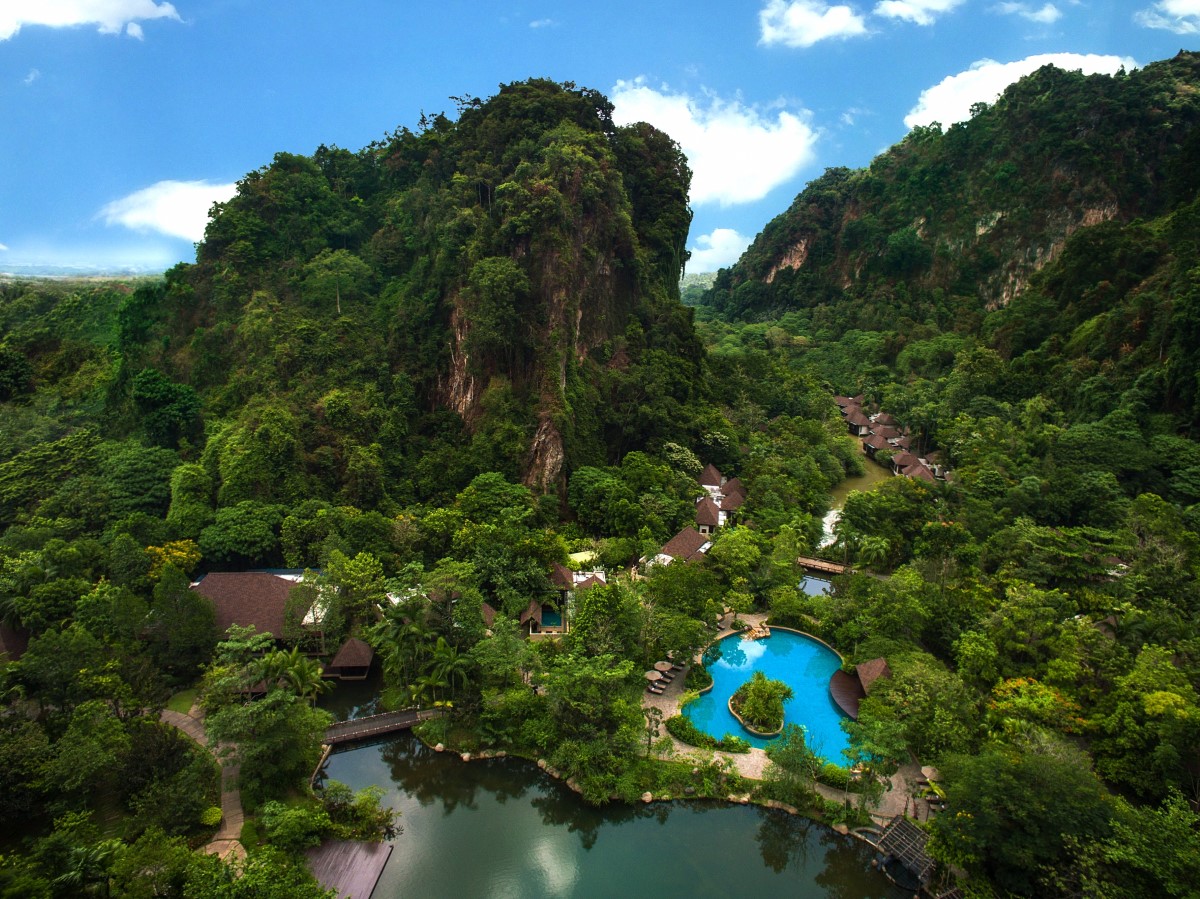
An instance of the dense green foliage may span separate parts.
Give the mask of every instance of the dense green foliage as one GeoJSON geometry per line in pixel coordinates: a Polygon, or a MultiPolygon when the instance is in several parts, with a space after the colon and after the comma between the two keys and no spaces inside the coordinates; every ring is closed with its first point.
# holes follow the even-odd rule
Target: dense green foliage
{"type": "Polygon", "coordinates": [[[745,723],[759,732],[772,734],[782,730],[784,722],[784,713],[783,704],[794,696],[792,689],[784,682],[767,678],[763,672],[755,671],[750,680],[738,687],[730,701],[731,708],[742,718],[745,723]]]}
{"type": "MultiPolygon", "coordinates": [[[[894,676],[876,682],[851,732],[853,760],[886,774],[912,751],[924,762],[942,763],[951,808],[935,825],[938,855],[1017,895],[1052,895],[1109,890],[1131,855],[1109,865],[1115,831],[1137,817],[1165,818],[1173,789],[1197,801],[1200,647],[1200,495],[1190,487],[1197,458],[1194,351],[1188,316],[1197,263],[1195,158],[1200,57],[1186,54],[1113,78],[1043,69],[958,126],[919,129],[863,171],[832,170],[812,184],[705,296],[703,330],[716,364],[750,366],[812,378],[893,414],[910,428],[917,453],[938,455],[953,479],[931,485],[900,477],[846,501],[830,553],[887,576],[840,579],[832,596],[786,597],[775,608],[859,661],[886,656],[894,676]]],[[[1146,862],[1165,883],[1178,860],[1146,862]]]]}
{"type": "MultiPolygon", "coordinates": [[[[960,126],[918,129],[863,172],[828,171],[699,299],[698,328],[677,293],[689,218],[687,165],[670,139],[646,125],[614,127],[608,101],[594,91],[532,80],[354,152],[322,146],[310,157],[285,154],[245,178],[211,223],[195,263],[138,284],[0,284],[0,621],[30,634],[23,658],[0,663],[5,820],[26,825],[0,857],[2,889],[32,896],[113,890],[155,896],[316,895],[294,854],[324,836],[372,835],[389,824],[374,798],[304,791],[328,717],[313,704],[323,688],[315,660],[352,634],[370,641],[382,663],[385,704],[445,708],[425,735],[465,752],[493,746],[542,760],[596,803],[667,789],[727,795],[746,786],[720,765],[662,761],[677,738],[712,746],[686,722],[642,705],[643,672],[664,658],[694,659],[724,613],[760,613],[823,637],[853,663],[888,659],[849,730],[864,805],[909,755],[941,767],[949,808],[933,825],[933,851],[975,881],[1017,895],[1186,895],[1193,881],[1200,755],[1200,466],[1194,273],[1200,269],[1199,60],[1187,55],[1112,78],[1040,70],[960,126]],[[241,873],[187,850],[211,834],[216,772],[211,759],[156,719],[171,690],[197,685],[212,737],[233,743],[259,844],[241,873]],[[952,477],[931,484],[901,477],[847,498],[828,550],[817,550],[832,488],[865,464],[831,397],[854,392],[901,419],[920,454],[938,453],[952,477]],[[289,598],[284,634],[216,633],[214,610],[188,583],[200,571],[284,566],[308,570],[289,598]],[[700,558],[628,572],[694,519],[702,462],[739,477],[747,497],[700,558]],[[802,594],[797,558],[820,552],[858,566],[826,595],[802,594]],[[586,549],[605,581],[568,591],[550,575],[586,549]],[[567,618],[566,635],[529,634],[545,610],[567,618]],[[302,624],[313,606],[325,615],[320,634],[302,624]]],[[[852,783],[798,728],[785,728],[760,795],[814,808],[812,782],[852,783]]]]}
{"type": "Polygon", "coordinates": [[[745,753],[749,751],[751,745],[744,739],[735,735],[726,734],[719,740],[701,731],[692,723],[691,719],[684,715],[675,715],[665,720],[664,724],[670,734],[677,739],[690,745],[727,752],[745,753]]]}

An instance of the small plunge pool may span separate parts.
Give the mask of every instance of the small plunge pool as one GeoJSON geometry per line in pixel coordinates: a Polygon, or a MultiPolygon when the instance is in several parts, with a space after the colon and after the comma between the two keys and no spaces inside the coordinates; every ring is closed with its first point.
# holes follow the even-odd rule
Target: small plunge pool
{"type": "Polygon", "coordinates": [[[847,763],[842,751],[850,745],[839,725],[843,717],[830,696],[829,679],[842,663],[836,653],[817,640],[795,632],[773,628],[770,637],[758,640],[744,640],[737,633],[717,641],[705,652],[705,664],[714,681],[713,689],[686,706],[684,712],[699,729],[717,738],[729,733],[747,739],[754,747],[765,748],[770,740],[751,735],[729,711],[728,702],[733,693],[757,671],[762,671],[767,677],[785,682],[793,689],[794,697],[784,705],[785,723],[801,724],[807,729],[809,746],[827,760],[842,765],[847,763]]]}

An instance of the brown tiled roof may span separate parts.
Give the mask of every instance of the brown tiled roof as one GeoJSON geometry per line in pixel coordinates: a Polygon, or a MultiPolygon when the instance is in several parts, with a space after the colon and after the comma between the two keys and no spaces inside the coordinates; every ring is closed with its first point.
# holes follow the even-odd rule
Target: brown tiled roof
{"type": "Polygon", "coordinates": [[[293,582],[273,574],[262,572],[214,572],[205,576],[193,589],[213,603],[218,631],[224,633],[231,625],[254,626],[258,633],[267,633],[279,639],[283,635],[285,605],[293,582]]]}
{"type": "Polygon", "coordinates": [[[683,529],[664,545],[660,551],[664,555],[669,556],[673,559],[689,560],[699,554],[702,547],[709,542],[708,538],[698,532],[695,528],[688,526],[683,529]]]}
{"type": "Polygon", "coordinates": [[[595,575],[591,575],[580,583],[575,587],[576,592],[581,592],[596,586],[604,586],[605,582],[595,575]]]}
{"type": "Polygon", "coordinates": [[[875,418],[876,423],[882,425],[897,425],[898,421],[895,417],[888,413],[884,412],[880,412],[875,418]]]}
{"type": "Polygon", "coordinates": [[[722,493],[727,496],[733,493],[738,493],[744,498],[748,492],[739,477],[735,477],[726,481],[722,488],[722,493]]]}
{"type": "Polygon", "coordinates": [[[836,395],[834,398],[835,402],[839,407],[843,407],[854,404],[851,398],[847,396],[836,395]]]}
{"type": "Polygon", "coordinates": [[[486,627],[490,628],[493,626],[497,611],[488,602],[483,602],[481,610],[483,619],[486,627]]]}
{"type": "Polygon", "coordinates": [[[712,527],[716,527],[720,524],[719,508],[712,498],[706,496],[697,503],[696,510],[696,521],[697,525],[706,525],[712,527]]]}
{"type": "Polygon", "coordinates": [[[874,434],[863,440],[863,444],[877,450],[884,449],[890,449],[891,447],[885,438],[874,434]]]}
{"type": "Polygon", "coordinates": [[[892,441],[895,445],[904,449],[908,449],[911,447],[912,441],[908,435],[896,438],[892,441]]]}
{"type": "Polygon", "coordinates": [[[934,483],[936,479],[930,470],[924,465],[919,462],[905,467],[902,471],[903,475],[913,478],[925,480],[934,483]]]}
{"type": "Polygon", "coordinates": [[[6,657],[10,661],[19,661],[27,649],[30,638],[30,632],[22,627],[14,628],[0,622],[0,657],[6,657]]]}
{"type": "Polygon", "coordinates": [[[530,600],[529,604],[521,613],[519,617],[519,624],[524,624],[531,620],[535,621],[540,626],[542,623],[542,605],[536,598],[530,600]]]}
{"type": "Polygon", "coordinates": [[[555,562],[552,566],[550,578],[555,587],[562,590],[568,590],[572,589],[574,584],[573,577],[571,570],[559,563],[555,562]]]}
{"type": "Polygon", "coordinates": [[[722,477],[720,472],[712,463],[708,463],[704,468],[698,477],[699,484],[706,486],[720,486],[722,482],[722,477]]]}
{"type": "Polygon", "coordinates": [[[898,468],[902,469],[915,464],[920,464],[918,456],[907,451],[903,451],[892,456],[892,464],[898,468]]]}
{"type": "Polygon", "coordinates": [[[720,511],[735,511],[741,507],[745,501],[745,494],[740,492],[734,492],[723,497],[720,507],[720,511]]]}
{"type": "Polygon", "coordinates": [[[860,410],[855,409],[847,414],[845,418],[846,423],[862,427],[863,426],[869,427],[872,423],[860,410]]]}
{"type": "Polygon", "coordinates": [[[885,439],[898,438],[902,436],[902,432],[896,427],[885,425],[874,424],[872,427],[872,433],[885,439]]]}
{"type": "Polygon", "coordinates": [[[374,652],[371,646],[359,638],[351,637],[343,644],[330,663],[330,668],[347,668],[370,667],[374,657],[374,652]]]}
{"type": "Polygon", "coordinates": [[[857,664],[856,671],[859,680],[865,693],[869,694],[873,683],[881,678],[890,678],[892,673],[884,657],[857,664]]]}

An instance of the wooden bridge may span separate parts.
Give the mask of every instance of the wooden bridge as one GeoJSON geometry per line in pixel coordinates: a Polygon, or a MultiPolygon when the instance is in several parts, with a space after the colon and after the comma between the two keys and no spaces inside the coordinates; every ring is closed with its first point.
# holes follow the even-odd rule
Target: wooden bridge
{"type": "Polygon", "coordinates": [[[375,737],[396,731],[410,728],[419,723],[434,718],[441,717],[445,711],[441,709],[425,709],[414,708],[379,714],[335,723],[327,729],[324,743],[329,746],[375,737]]]}
{"type": "Polygon", "coordinates": [[[806,569],[815,572],[833,575],[840,575],[847,572],[848,566],[808,557],[798,557],[797,564],[806,569]]]}

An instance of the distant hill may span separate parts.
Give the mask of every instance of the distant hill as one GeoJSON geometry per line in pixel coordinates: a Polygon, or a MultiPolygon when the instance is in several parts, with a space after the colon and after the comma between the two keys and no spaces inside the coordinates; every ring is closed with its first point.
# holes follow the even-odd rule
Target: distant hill
{"type": "Polygon", "coordinates": [[[705,292],[711,288],[715,282],[717,272],[703,272],[699,273],[685,273],[679,283],[681,301],[688,306],[697,306],[701,305],[702,298],[705,292]]]}
{"type": "Polygon", "coordinates": [[[980,309],[1002,307],[1024,290],[1033,274],[1061,255],[1068,239],[1082,228],[1106,222],[1124,223],[1160,215],[1192,195],[1200,177],[1200,139],[1192,129],[1200,119],[1200,54],[1181,52],[1176,58],[1115,76],[1087,75],[1046,66],[1009,87],[994,105],[978,104],[971,119],[943,130],[940,126],[919,127],[863,170],[831,168],[802,192],[787,211],[770,222],[733,267],[723,272],[708,303],[726,317],[751,319],[867,294],[882,284],[903,283],[911,289],[936,290],[975,299],[980,309]]]}
{"type": "Polygon", "coordinates": [[[702,302],[714,317],[728,321],[766,321],[788,316],[809,342],[806,358],[835,380],[856,380],[859,391],[889,378],[867,373],[870,365],[924,360],[915,370],[937,371],[954,360],[956,348],[977,340],[1012,365],[1012,377],[990,387],[1010,401],[1023,401],[1045,390],[1061,408],[1089,418],[1122,401],[1149,412],[1172,412],[1193,432],[1200,424],[1200,323],[1194,274],[1200,255],[1200,53],[1184,53],[1128,74],[1087,76],[1046,67],[1014,84],[991,106],[978,105],[971,120],[949,127],[918,128],[863,170],[831,169],[807,186],[787,211],[769,223],[734,267],[721,271],[702,302]],[[854,361],[843,351],[824,354],[823,346],[853,332],[885,334],[880,353],[854,361]],[[938,348],[931,341],[946,331],[958,335],[938,348]]]}

